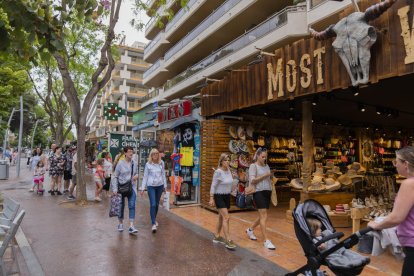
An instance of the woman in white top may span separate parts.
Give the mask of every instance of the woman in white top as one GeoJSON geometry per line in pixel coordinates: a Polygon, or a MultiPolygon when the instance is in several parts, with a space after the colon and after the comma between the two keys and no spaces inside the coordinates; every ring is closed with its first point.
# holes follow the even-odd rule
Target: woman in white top
{"type": "Polygon", "coordinates": [[[257,240],[257,239],[253,232],[254,228],[260,225],[264,240],[264,246],[268,249],[275,250],[275,247],[269,239],[268,239],[266,231],[267,215],[267,209],[269,209],[272,189],[272,185],[271,178],[273,174],[269,167],[266,163],[267,155],[267,150],[264,148],[258,148],[255,154],[253,162],[249,168],[249,185],[255,185],[256,191],[253,195],[254,202],[259,213],[259,216],[254,222],[250,228],[246,229],[247,234],[251,240],[257,240]]]}
{"type": "Polygon", "coordinates": [[[158,225],[156,218],[158,211],[159,203],[163,192],[166,192],[167,184],[164,167],[164,162],[161,160],[160,155],[158,150],[154,148],[150,152],[149,156],[148,161],[145,166],[143,179],[140,191],[142,197],[146,187],[150,202],[150,213],[152,225],[152,232],[156,233],[158,225]]]}
{"type": "Polygon", "coordinates": [[[230,159],[228,154],[222,153],[219,158],[218,168],[215,170],[210,190],[210,199],[209,203],[213,208],[215,205],[218,210],[219,214],[215,235],[213,241],[215,243],[220,243],[225,244],[226,248],[232,250],[236,248],[236,245],[230,240],[229,231],[229,215],[228,210],[230,207],[230,196],[233,179],[232,175],[230,171],[229,166],[230,159]],[[221,230],[223,230],[224,234],[224,238],[220,236],[221,230]]]}

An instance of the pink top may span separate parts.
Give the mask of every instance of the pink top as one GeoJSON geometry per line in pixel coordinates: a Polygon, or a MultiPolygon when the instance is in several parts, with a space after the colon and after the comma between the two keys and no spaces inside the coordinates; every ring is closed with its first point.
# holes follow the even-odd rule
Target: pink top
{"type": "Polygon", "coordinates": [[[407,247],[414,247],[414,207],[413,205],[403,222],[398,225],[397,228],[397,235],[402,246],[407,247]]]}

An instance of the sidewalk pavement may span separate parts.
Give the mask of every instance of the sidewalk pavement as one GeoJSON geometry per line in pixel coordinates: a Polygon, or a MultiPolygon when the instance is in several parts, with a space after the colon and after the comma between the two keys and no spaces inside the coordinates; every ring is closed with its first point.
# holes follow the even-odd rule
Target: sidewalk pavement
{"type": "MultiPolygon", "coordinates": [[[[51,196],[47,194],[41,196],[28,192],[31,184],[31,175],[26,167],[19,179],[0,181],[0,189],[4,194],[13,198],[21,204],[21,208],[27,211],[21,227],[27,240],[20,248],[22,254],[28,251],[28,244],[33,255],[23,266],[20,275],[76,275],[164,275],[168,274],[185,275],[284,275],[287,271],[260,256],[242,248],[238,248],[233,252],[228,250],[222,245],[212,243],[212,233],[161,208],[158,217],[160,226],[156,234],[152,234],[149,213],[149,206],[147,198],[138,197],[136,223],[139,232],[137,236],[129,235],[125,230],[122,234],[116,231],[117,219],[108,217],[109,204],[107,198],[100,203],[91,202],[86,206],[81,207],[66,200],[66,196],[51,196]],[[37,261],[42,271],[35,270],[37,261]]],[[[94,183],[87,186],[88,198],[94,199],[94,183]]],[[[48,176],[45,181],[48,190],[48,176]]],[[[125,210],[126,217],[129,211],[125,210]]]]}

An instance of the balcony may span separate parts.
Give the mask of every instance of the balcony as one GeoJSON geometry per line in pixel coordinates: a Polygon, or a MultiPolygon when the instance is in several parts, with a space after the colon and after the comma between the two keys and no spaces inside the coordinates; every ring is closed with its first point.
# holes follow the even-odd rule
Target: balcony
{"type": "Polygon", "coordinates": [[[147,86],[149,86],[158,87],[162,85],[164,81],[163,74],[164,76],[167,72],[167,71],[164,67],[164,60],[161,58],[151,66],[148,70],[144,72],[143,77],[144,77],[143,84],[147,86]]]}
{"type": "Polygon", "coordinates": [[[141,108],[140,104],[137,102],[129,102],[128,100],[128,106],[127,111],[130,112],[135,112],[141,108]]]}
{"type": "Polygon", "coordinates": [[[275,44],[288,43],[308,34],[308,29],[306,19],[306,6],[302,5],[287,7],[273,15],[259,25],[249,31],[213,53],[167,82],[164,86],[165,92],[162,97],[168,98],[176,93],[194,86],[202,80],[204,75],[209,76],[216,74],[222,73],[225,68],[233,66],[235,67],[247,64],[249,59],[255,54],[257,54],[257,50],[254,46],[264,49],[268,48],[275,44]]]}
{"type": "Polygon", "coordinates": [[[143,78],[143,74],[141,73],[131,72],[130,77],[131,79],[136,80],[140,82],[142,82],[143,78]]]}
{"type": "Polygon", "coordinates": [[[226,13],[242,1],[243,0],[228,0],[220,6],[220,7],[204,20],[196,27],[182,39],[177,43],[169,50],[165,54],[164,59],[166,62],[170,60],[170,58],[182,49],[196,38],[200,34],[210,27],[218,20],[223,17],[225,13],[226,13]]]}
{"type": "Polygon", "coordinates": [[[352,4],[352,0],[345,0],[341,2],[325,0],[308,0],[309,4],[308,5],[310,9],[309,10],[307,15],[308,25],[315,29],[323,29],[331,24],[333,24],[339,21],[339,15],[344,9],[352,4]]]}
{"type": "Polygon", "coordinates": [[[156,61],[156,58],[162,55],[168,49],[169,45],[169,41],[166,40],[164,31],[162,31],[145,47],[144,52],[144,60],[151,63],[156,61]]]}
{"type": "MultiPolygon", "coordinates": [[[[154,14],[155,15],[159,16],[161,22],[164,26],[168,22],[167,18],[169,14],[165,11],[170,9],[174,12],[178,11],[180,7],[180,3],[179,2],[178,4],[176,0],[170,0],[164,5],[160,6],[154,14]]],[[[146,23],[145,28],[145,37],[150,40],[154,39],[154,38],[158,33],[161,29],[157,26],[157,22],[156,16],[154,16],[150,18],[150,20],[146,23]]]]}
{"type": "Polygon", "coordinates": [[[140,99],[145,97],[146,95],[147,97],[148,91],[144,89],[134,88],[130,88],[128,95],[129,96],[131,96],[135,98],[140,98],[140,99]]]}

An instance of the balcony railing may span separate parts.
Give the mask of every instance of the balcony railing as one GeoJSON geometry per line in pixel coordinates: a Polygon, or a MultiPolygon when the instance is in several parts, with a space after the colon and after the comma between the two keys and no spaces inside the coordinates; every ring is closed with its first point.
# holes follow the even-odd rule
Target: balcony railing
{"type": "Polygon", "coordinates": [[[149,44],[148,43],[144,49],[145,52],[147,52],[151,50],[161,39],[161,35],[163,34],[162,30],[149,44]]]}
{"type": "Polygon", "coordinates": [[[170,22],[167,23],[165,30],[165,32],[168,32],[174,25],[176,23],[180,20],[183,16],[197,1],[198,0],[190,0],[185,7],[181,8],[175,15],[170,22]]]}
{"type": "Polygon", "coordinates": [[[131,63],[134,64],[146,65],[149,63],[147,63],[141,59],[139,58],[131,58],[131,63]]]}
{"type": "Polygon", "coordinates": [[[314,8],[314,7],[319,5],[325,2],[330,1],[328,0],[310,0],[310,7],[311,9],[314,8]]]}
{"type": "Polygon", "coordinates": [[[134,79],[142,79],[143,78],[143,74],[141,73],[131,73],[131,78],[134,79]]]}
{"type": "Polygon", "coordinates": [[[289,6],[270,17],[265,21],[248,32],[237,38],[228,44],[224,46],[207,57],[189,68],[183,72],[176,76],[165,84],[164,89],[165,90],[169,89],[200,71],[206,68],[230,54],[245,47],[260,38],[277,29],[281,27],[287,23],[287,12],[306,11],[306,6],[289,6]]]}
{"type": "Polygon", "coordinates": [[[155,90],[149,93],[144,97],[140,99],[143,103],[144,102],[153,98],[159,95],[159,89],[155,89],[155,90]]]}
{"type": "Polygon", "coordinates": [[[143,77],[145,78],[147,77],[153,72],[160,67],[162,58],[159,59],[149,68],[144,72],[143,77]]]}
{"type": "Polygon", "coordinates": [[[192,41],[200,34],[212,25],[218,20],[226,13],[240,2],[243,0],[227,0],[216,10],[206,18],[196,27],[190,32],[182,39],[169,50],[165,53],[164,60],[166,61],[168,60],[179,51],[192,41]]]}

